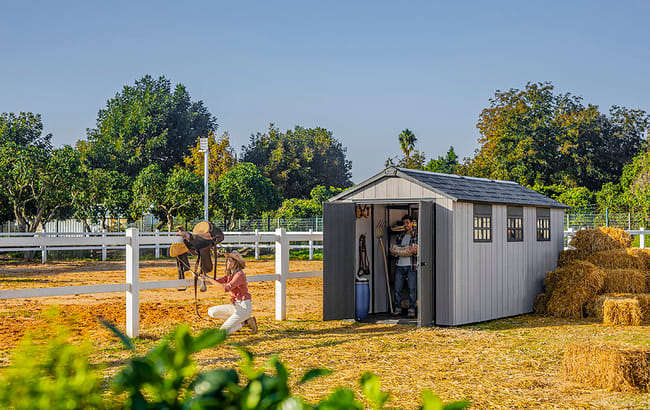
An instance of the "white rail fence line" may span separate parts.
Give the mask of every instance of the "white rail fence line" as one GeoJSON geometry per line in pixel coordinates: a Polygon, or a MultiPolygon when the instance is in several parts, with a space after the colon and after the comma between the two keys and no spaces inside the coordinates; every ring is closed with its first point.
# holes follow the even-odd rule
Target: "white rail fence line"
{"type": "MultiPolygon", "coordinates": [[[[139,290],[147,290],[193,286],[193,279],[139,282],[139,257],[140,249],[147,245],[158,244],[169,244],[181,242],[181,238],[177,236],[163,236],[141,235],[136,228],[129,228],[125,235],[113,235],[74,237],[49,237],[40,235],[35,237],[0,237],[0,252],[5,248],[57,247],[100,246],[126,246],[126,268],[125,283],[26,289],[0,290],[0,300],[26,298],[117,292],[126,292],[126,334],[130,337],[137,337],[139,333],[139,290]]],[[[248,282],[267,281],[275,281],[275,319],[281,321],[286,319],[286,280],[291,279],[317,277],[322,277],[322,271],[289,272],[289,247],[291,242],[322,241],[323,236],[322,232],[287,232],[283,227],[271,232],[257,232],[253,234],[226,234],[222,244],[235,244],[261,242],[273,242],[275,247],[275,274],[252,275],[248,276],[248,282]]]]}
{"type": "MultiPolygon", "coordinates": [[[[625,230],[632,235],[639,235],[639,248],[644,249],[645,247],[645,238],[646,232],[644,228],[645,227],[641,227],[637,230],[625,230]]],[[[564,231],[564,236],[567,240],[567,244],[575,234],[578,231],[571,229],[564,231]]]]}
{"type": "MultiPolygon", "coordinates": [[[[41,257],[42,263],[47,263],[47,255],[49,251],[94,250],[102,250],[102,261],[107,261],[107,251],[110,249],[122,249],[126,245],[118,244],[108,241],[97,245],[85,240],[82,244],[74,246],[52,246],[45,244],[40,245],[8,247],[0,247],[0,252],[19,252],[30,251],[41,252],[41,257]]],[[[267,233],[256,230],[253,232],[225,232],[224,234],[232,239],[231,245],[237,246],[252,245],[255,251],[255,259],[260,259],[260,248],[275,248],[274,242],[265,242],[263,235],[267,233]],[[240,240],[236,242],[235,238],[250,238],[253,234],[255,239],[248,242],[240,240]]],[[[102,231],[101,233],[95,232],[48,232],[26,233],[0,233],[0,239],[4,237],[17,238],[52,237],[81,237],[85,238],[98,237],[110,237],[114,236],[123,237],[125,233],[117,232],[108,232],[102,231]]],[[[308,245],[290,245],[290,249],[309,249],[309,259],[313,261],[314,249],[322,249],[322,245],[315,244],[316,240],[310,239],[308,245]]],[[[155,259],[160,258],[161,245],[169,244],[165,241],[157,241],[140,246],[140,249],[155,249],[155,259]]],[[[151,236],[157,238],[164,238],[170,236],[175,236],[175,232],[164,232],[157,231],[153,232],[140,232],[140,236],[151,236]]],[[[305,233],[313,234],[315,232],[311,229],[305,233]]]]}

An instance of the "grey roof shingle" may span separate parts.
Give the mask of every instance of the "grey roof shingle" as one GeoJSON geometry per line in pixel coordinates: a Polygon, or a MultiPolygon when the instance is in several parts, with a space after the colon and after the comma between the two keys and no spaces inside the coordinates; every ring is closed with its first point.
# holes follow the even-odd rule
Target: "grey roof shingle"
{"type": "Polygon", "coordinates": [[[454,199],[460,201],[464,201],[521,205],[533,205],[566,208],[570,207],[544,195],[511,181],[503,181],[454,175],[412,170],[403,168],[397,168],[397,175],[403,174],[419,183],[454,199]]]}

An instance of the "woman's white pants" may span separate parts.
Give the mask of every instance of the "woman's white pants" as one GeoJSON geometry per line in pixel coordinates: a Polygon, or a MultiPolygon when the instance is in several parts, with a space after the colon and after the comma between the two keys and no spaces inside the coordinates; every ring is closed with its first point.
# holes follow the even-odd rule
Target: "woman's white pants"
{"type": "Polygon", "coordinates": [[[208,315],[213,318],[220,319],[227,319],[220,328],[227,331],[228,335],[242,328],[244,321],[251,317],[252,313],[252,303],[250,299],[247,300],[239,301],[235,301],[234,304],[213,306],[208,309],[208,315]]]}

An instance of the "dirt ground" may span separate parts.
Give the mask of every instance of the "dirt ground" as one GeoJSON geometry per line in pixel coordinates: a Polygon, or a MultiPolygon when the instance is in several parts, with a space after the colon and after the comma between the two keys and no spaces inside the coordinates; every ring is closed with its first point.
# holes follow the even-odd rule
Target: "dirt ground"
{"type": "MultiPolygon", "coordinates": [[[[200,370],[237,365],[239,355],[231,343],[239,344],[254,352],[260,365],[277,354],[290,370],[294,393],[314,403],[340,386],[353,387],[359,393],[358,380],[363,372],[371,371],[379,375],[383,388],[391,394],[389,405],[414,410],[421,402],[420,391],[430,389],[446,401],[468,399],[476,409],[573,408],[641,409],[650,407],[650,395],[613,392],[569,383],[562,378],[561,366],[564,349],[568,343],[596,340],[611,340],[650,346],[650,326],[611,327],[589,320],[554,319],[538,315],[526,315],[456,328],[416,328],[404,325],[357,323],[353,321],[322,321],[322,278],[288,280],[287,301],[287,321],[275,321],[274,282],[251,282],[249,287],[254,298],[254,313],[258,319],[259,331],[256,335],[244,330],[231,336],[229,342],[201,352],[195,356],[200,370]],[[304,372],[313,367],[324,367],[334,370],[334,374],[302,385],[296,383],[304,372]]],[[[11,362],[11,350],[28,331],[45,331],[58,323],[72,328],[74,341],[90,340],[95,351],[91,359],[101,367],[107,378],[113,376],[130,357],[110,332],[97,322],[97,316],[102,316],[123,330],[125,321],[124,293],[83,295],[24,300],[0,300],[0,368],[11,362]],[[59,310],[54,317],[46,312],[54,306],[59,310]]],[[[205,319],[208,306],[229,302],[227,294],[215,286],[210,286],[207,292],[199,294],[201,319],[195,314],[193,290],[166,289],[141,291],[140,325],[141,336],[136,342],[138,353],[145,353],[179,323],[188,324],[194,332],[220,325],[205,319]]],[[[121,283],[125,274],[125,262],[50,262],[44,265],[0,264],[0,289],[121,283]]],[[[174,260],[141,260],[141,281],[176,279],[176,270],[174,260]]],[[[259,261],[249,260],[245,271],[249,275],[274,272],[274,260],[259,261]]],[[[321,270],[322,261],[290,261],[290,271],[321,270]]]]}

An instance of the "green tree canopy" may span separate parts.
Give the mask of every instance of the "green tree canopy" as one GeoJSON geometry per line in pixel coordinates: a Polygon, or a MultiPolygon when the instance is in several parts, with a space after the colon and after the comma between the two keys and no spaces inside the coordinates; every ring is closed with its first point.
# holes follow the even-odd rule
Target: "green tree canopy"
{"type": "Polygon", "coordinates": [[[481,134],[479,141],[480,146],[474,158],[464,165],[464,173],[475,176],[516,181],[526,186],[562,184],[576,187],[583,186],[594,192],[607,182],[617,182],[624,165],[645,147],[645,133],[648,129],[649,117],[644,111],[627,109],[615,106],[610,109],[609,116],[601,113],[595,105],[583,106],[581,98],[567,94],[555,95],[551,83],[528,83],[524,90],[497,91],[494,98],[490,99],[490,107],[482,110],[477,127],[481,134]]]}
{"type": "Polygon", "coordinates": [[[85,172],[85,177],[82,185],[79,190],[75,195],[73,204],[75,215],[83,223],[86,230],[90,231],[89,221],[101,221],[101,225],[103,229],[107,229],[106,222],[106,217],[118,218],[128,214],[133,197],[132,186],[133,181],[125,175],[113,170],[99,169],[90,169],[85,172]]]}
{"type": "Polygon", "coordinates": [[[409,128],[405,129],[399,134],[398,139],[400,143],[400,147],[402,151],[406,157],[410,157],[411,152],[414,150],[415,143],[417,139],[415,135],[409,128]]]}
{"type": "Polygon", "coordinates": [[[276,209],[281,204],[281,198],[271,180],[264,176],[253,163],[240,163],[225,173],[215,182],[211,184],[210,190],[211,202],[217,211],[232,221],[236,218],[248,218],[261,216],[263,212],[276,209]]]}
{"type": "Polygon", "coordinates": [[[70,213],[74,193],[79,191],[78,186],[83,179],[81,171],[81,163],[78,153],[69,146],[51,151],[46,150],[32,145],[21,145],[11,142],[0,146],[0,185],[4,188],[8,202],[11,206],[20,231],[25,232],[34,232],[41,225],[57,217],[66,217],[70,213]]]}
{"type": "Polygon", "coordinates": [[[442,156],[438,156],[437,159],[431,159],[424,168],[425,172],[426,171],[449,174],[454,174],[458,166],[458,157],[454,150],[454,146],[451,146],[444,157],[442,156]]]}
{"type": "Polygon", "coordinates": [[[308,200],[295,198],[285,199],[280,207],[275,213],[275,217],[280,218],[308,218],[318,216],[322,216],[322,204],[328,200],[328,199],[344,190],[343,188],[327,187],[320,185],[313,188],[310,194],[312,198],[308,200]]]}
{"type": "Polygon", "coordinates": [[[176,168],[165,174],[158,165],[152,164],[140,172],[133,185],[133,191],[134,199],[133,208],[140,213],[150,212],[167,225],[168,232],[172,230],[174,217],[183,217],[189,219],[195,218],[202,214],[203,206],[203,185],[200,177],[188,170],[176,168]]]}
{"type": "Polygon", "coordinates": [[[249,145],[243,147],[242,161],[253,163],[261,170],[262,174],[271,180],[281,195],[286,198],[309,198],[310,190],[317,185],[331,186],[343,188],[351,186],[351,162],[346,159],[346,150],[337,139],[333,137],[332,132],[322,128],[307,129],[297,126],[293,129],[282,133],[270,123],[268,134],[252,134],[249,145]]]}
{"type": "Polygon", "coordinates": [[[4,113],[0,114],[0,146],[12,142],[20,146],[29,145],[34,146],[47,151],[51,150],[52,146],[51,142],[52,134],[42,135],[43,127],[40,114],[34,114],[30,112],[20,112],[19,114],[11,113],[4,113]]]}
{"type": "Polygon", "coordinates": [[[189,147],[196,143],[198,137],[207,135],[217,127],[216,120],[208,111],[202,101],[192,102],[186,87],[179,83],[173,89],[170,81],[163,77],[155,79],[148,75],[136,81],[134,86],[124,86],[123,90],[107,102],[106,108],[99,111],[97,121],[97,128],[87,130],[89,140],[78,142],[78,148],[91,168],[105,168],[119,171],[133,178],[144,168],[152,164],[157,164],[163,172],[167,172],[175,165],[180,164],[189,147]]]}

